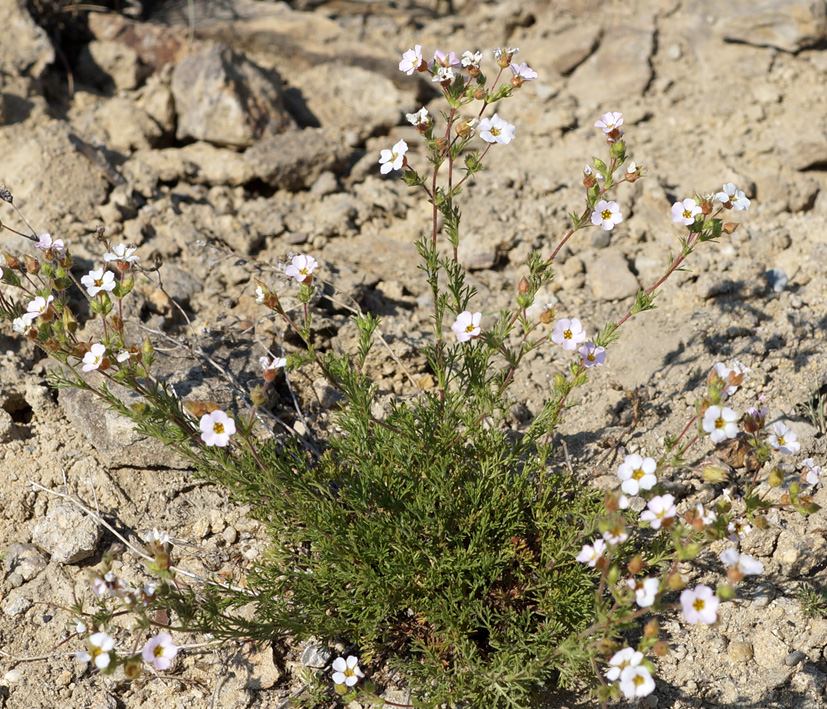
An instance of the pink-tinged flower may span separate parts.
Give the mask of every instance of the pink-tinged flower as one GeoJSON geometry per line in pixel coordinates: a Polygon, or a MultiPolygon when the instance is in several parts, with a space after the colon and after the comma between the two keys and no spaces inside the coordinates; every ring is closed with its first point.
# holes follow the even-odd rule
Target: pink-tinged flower
{"type": "Polygon", "coordinates": [[[719,443],[727,438],[731,439],[736,437],[738,433],[738,427],[736,422],[738,418],[738,414],[730,408],[713,405],[706,410],[702,423],[703,430],[710,434],[710,440],[714,443],[719,443]]]}
{"type": "Polygon", "coordinates": [[[51,250],[62,252],[65,248],[64,243],[62,239],[55,239],[54,241],[49,233],[40,234],[39,240],[34,245],[44,251],[51,250]]]}
{"type": "Polygon", "coordinates": [[[667,526],[676,515],[677,511],[674,501],[674,497],[670,494],[661,495],[653,498],[648,502],[647,509],[641,513],[641,520],[650,522],[651,527],[656,530],[663,525],[667,526]]]}
{"type": "Polygon", "coordinates": [[[259,361],[264,371],[270,371],[285,367],[287,362],[286,358],[273,358],[271,361],[268,357],[264,356],[259,359],[259,361]]]}
{"type": "Polygon", "coordinates": [[[50,294],[47,299],[41,296],[36,297],[27,304],[27,313],[23,317],[32,321],[39,316],[45,314],[54,300],[54,296],[50,294]]]}
{"type": "Polygon", "coordinates": [[[538,78],[537,72],[533,70],[524,62],[520,64],[511,63],[510,68],[515,78],[516,78],[522,81],[530,81],[538,78]]]}
{"type": "Polygon", "coordinates": [[[105,359],[106,347],[102,344],[96,343],[91,345],[90,351],[86,352],[82,360],[83,364],[82,371],[87,372],[99,369],[105,359]]]}
{"type": "Polygon", "coordinates": [[[148,664],[152,664],[157,671],[164,671],[168,669],[178,652],[178,648],[172,641],[170,634],[166,632],[162,632],[150,639],[149,639],[142,650],[142,659],[148,664]]]}
{"type": "Polygon", "coordinates": [[[234,420],[221,410],[216,410],[201,417],[199,424],[202,433],[201,437],[206,446],[215,446],[224,447],[228,445],[229,439],[236,431],[236,426],[234,420]]]}
{"type": "Polygon", "coordinates": [[[763,573],[764,569],[763,564],[747,554],[741,554],[735,547],[731,547],[720,553],[720,560],[725,564],[729,566],[742,575],[759,575],[763,573]]]}
{"type": "Polygon", "coordinates": [[[358,657],[351,655],[345,659],[341,657],[335,659],[332,665],[333,672],[332,679],[336,685],[345,685],[350,688],[357,683],[359,678],[363,678],[365,676],[358,665],[358,657]]]}
{"type": "Polygon", "coordinates": [[[622,112],[608,112],[601,115],[601,119],[595,122],[595,127],[603,129],[604,134],[608,135],[609,134],[623,124],[622,112]]]}
{"type": "Polygon", "coordinates": [[[381,150],[379,162],[381,166],[380,171],[381,174],[386,174],[393,170],[398,170],[403,167],[405,159],[405,155],[408,150],[408,146],[404,140],[400,140],[395,144],[391,150],[385,149],[381,150]]]}
{"type": "Polygon", "coordinates": [[[785,454],[792,454],[796,452],[800,449],[800,443],[798,443],[796,434],[782,422],[777,422],[773,425],[774,433],[768,436],[768,443],[773,449],[785,454]]]}
{"type": "Polygon", "coordinates": [[[692,198],[688,198],[680,202],[674,203],[671,209],[672,218],[673,222],[680,223],[686,226],[691,226],[695,221],[696,215],[701,214],[702,210],[692,198]]]}
{"type": "Polygon", "coordinates": [[[292,258],[291,264],[286,267],[285,273],[288,277],[293,278],[300,283],[309,282],[312,278],[312,274],[318,268],[318,263],[313,257],[304,255],[297,255],[292,258]]]}
{"type": "Polygon", "coordinates": [[[99,577],[94,577],[92,584],[92,591],[96,597],[100,598],[107,594],[109,590],[109,587],[107,583],[103,578],[99,577]]]}
{"type": "Polygon", "coordinates": [[[641,665],[628,667],[621,672],[619,686],[625,697],[630,700],[635,698],[647,696],[653,692],[655,688],[655,683],[648,669],[641,665]]]}
{"type": "Polygon", "coordinates": [[[717,609],[719,605],[719,600],[715,595],[711,588],[705,585],[700,585],[692,589],[684,589],[679,597],[687,623],[694,625],[699,622],[710,625],[717,621],[717,609]]]}
{"type": "Polygon", "coordinates": [[[458,59],[453,51],[448,52],[447,54],[441,50],[437,49],[435,52],[434,57],[433,67],[459,68],[461,64],[460,60],[458,59]]]}
{"type": "Polygon", "coordinates": [[[736,210],[748,210],[751,201],[746,197],[743,191],[737,189],[733,183],[727,183],[723,185],[723,191],[716,194],[715,197],[725,208],[732,208],[736,210]]]}
{"type": "Polygon", "coordinates": [[[417,45],[412,49],[410,49],[403,53],[402,58],[399,64],[399,70],[406,73],[408,75],[412,75],[415,70],[419,69],[423,62],[421,51],[421,45],[417,45]]]}
{"type": "Polygon", "coordinates": [[[461,62],[462,66],[467,68],[472,66],[478,70],[483,57],[482,52],[476,51],[478,52],[465,51],[462,55],[461,62]]]}
{"type": "Polygon", "coordinates": [[[515,126],[508,123],[495,113],[491,118],[485,118],[480,121],[478,129],[480,137],[485,141],[489,143],[497,143],[505,145],[511,142],[515,136],[515,126]]]}
{"type": "Polygon", "coordinates": [[[625,668],[639,666],[643,660],[643,652],[637,651],[630,647],[626,647],[615,653],[609,661],[609,667],[605,674],[606,678],[612,682],[618,679],[625,668]]]}
{"type": "Polygon", "coordinates": [[[572,351],[576,349],[578,345],[586,340],[586,334],[578,318],[574,318],[570,319],[564,318],[557,321],[555,325],[555,330],[551,333],[551,338],[553,342],[560,345],[567,351],[572,351]]]}
{"type": "Polygon", "coordinates": [[[617,475],[622,482],[621,488],[623,492],[629,495],[637,495],[641,490],[649,490],[658,482],[655,474],[657,467],[656,461],[650,457],[644,458],[638,454],[631,454],[626,456],[623,463],[618,467],[617,475]]]}
{"type": "Polygon", "coordinates": [[[606,542],[602,539],[596,539],[592,545],[584,545],[575,560],[581,563],[586,564],[591,567],[595,567],[598,562],[603,556],[606,550],[606,542]]]}
{"type": "Polygon", "coordinates": [[[115,645],[115,640],[110,636],[103,632],[99,632],[92,635],[88,640],[88,651],[76,653],[77,659],[83,662],[88,662],[93,661],[97,668],[102,670],[107,668],[111,662],[110,653],[115,645]]]}
{"type": "Polygon", "coordinates": [[[629,587],[634,590],[637,604],[641,608],[653,606],[660,586],[660,581],[656,578],[637,579],[629,578],[626,582],[629,587]]]}
{"type": "Polygon", "coordinates": [[[619,206],[616,202],[612,201],[600,200],[596,204],[591,216],[591,221],[593,225],[602,227],[602,229],[608,231],[612,230],[615,225],[621,223],[623,219],[619,206]]]}
{"type": "Polygon", "coordinates": [[[454,81],[456,75],[452,67],[439,67],[432,78],[432,82],[441,83],[450,83],[454,81]]]}
{"type": "Polygon", "coordinates": [[[134,255],[136,251],[136,247],[129,247],[122,243],[120,243],[112,247],[111,251],[104,254],[104,259],[107,263],[113,261],[118,261],[129,264],[134,263],[140,260],[138,256],[134,255]]]}
{"type": "Polygon", "coordinates": [[[406,119],[414,126],[427,126],[430,121],[430,117],[427,108],[422,107],[418,112],[406,114],[406,119]]]}
{"type": "Polygon", "coordinates": [[[466,342],[472,339],[479,337],[481,333],[481,329],[480,325],[482,314],[479,312],[473,314],[469,311],[464,311],[457,316],[455,323],[451,326],[459,342],[466,342]]]}
{"type": "Polygon", "coordinates": [[[806,470],[806,481],[812,485],[817,485],[824,474],[820,466],[816,465],[813,458],[807,458],[802,461],[802,465],[806,470]]]}
{"type": "Polygon", "coordinates": [[[101,291],[111,292],[116,286],[113,273],[100,268],[100,269],[90,271],[89,274],[81,278],[81,283],[85,286],[90,297],[94,297],[101,291]]]}
{"type": "Polygon", "coordinates": [[[596,346],[593,342],[587,341],[578,351],[582,358],[584,367],[589,368],[596,366],[602,366],[605,364],[606,356],[605,348],[596,346]]]}

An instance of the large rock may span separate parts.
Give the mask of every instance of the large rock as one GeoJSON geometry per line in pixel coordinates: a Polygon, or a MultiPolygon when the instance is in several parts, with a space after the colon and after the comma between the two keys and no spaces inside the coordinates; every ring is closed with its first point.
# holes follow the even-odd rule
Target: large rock
{"type": "Polygon", "coordinates": [[[227,146],[248,147],[264,136],[279,134],[294,126],[293,121],[283,106],[281,80],[275,71],[265,69],[248,60],[244,55],[226,45],[215,45],[180,59],[173,72],[172,87],[178,118],[176,135],[180,139],[190,138],[227,146]]]}
{"type": "Polygon", "coordinates": [[[25,8],[25,3],[20,0],[4,0],[0,5],[0,25],[3,29],[2,51],[0,51],[0,74],[25,75],[38,79],[46,67],[56,59],[54,49],[45,31],[36,24],[25,8]]]}
{"type": "Polygon", "coordinates": [[[716,34],[728,41],[735,41],[757,46],[768,46],[792,53],[823,43],[827,38],[827,2],[823,0],[738,0],[724,3],[707,3],[717,19],[714,26],[716,34]]]}
{"type": "Polygon", "coordinates": [[[636,294],[640,287],[636,277],[630,270],[628,262],[620,250],[611,247],[593,254],[584,256],[587,268],[587,275],[594,297],[600,300],[608,301],[627,298],[636,294]]]}
{"type": "Polygon", "coordinates": [[[157,24],[142,23],[129,19],[118,13],[88,13],[88,27],[98,42],[110,42],[136,53],[142,65],[156,72],[167,65],[175,62],[182,55],[186,48],[184,40],[174,32],[157,24]]]}
{"type": "Polygon", "coordinates": [[[356,133],[357,140],[363,140],[370,136],[385,132],[399,123],[403,110],[415,110],[412,105],[407,105],[401,94],[390,80],[378,74],[358,67],[343,65],[339,63],[326,63],[291,77],[291,84],[301,90],[301,101],[295,101],[294,113],[306,124],[317,124],[331,131],[356,133]],[[303,116],[299,115],[299,111],[305,112],[303,116]]]}
{"type": "Polygon", "coordinates": [[[72,505],[64,504],[54,508],[35,527],[32,532],[32,541],[37,547],[50,554],[52,561],[62,564],[74,564],[93,555],[103,532],[98,522],[86,515],[72,505]]]}

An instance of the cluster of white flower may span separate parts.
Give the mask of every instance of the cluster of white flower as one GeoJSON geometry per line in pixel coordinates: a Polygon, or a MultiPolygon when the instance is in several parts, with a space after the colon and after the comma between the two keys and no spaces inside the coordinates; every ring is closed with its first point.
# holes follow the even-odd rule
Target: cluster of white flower
{"type": "MultiPolygon", "coordinates": [[[[141,657],[145,663],[153,666],[155,670],[162,671],[169,669],[179,649],[173,642],[170,633],[162,632],[147,640],[141,652],[141,657]]],[[[112,652],[117,644],[113,637],[104,632],[96,632],[87,639],[87,650],[76,653],[76,658],[82,662],[93,662],[96,667],[101,670],[107,669],[112,661],[112,652]]],[[[86,629],[83,623],[78,623],[76,630],[80,634],[84,633],[86,629]]]]}

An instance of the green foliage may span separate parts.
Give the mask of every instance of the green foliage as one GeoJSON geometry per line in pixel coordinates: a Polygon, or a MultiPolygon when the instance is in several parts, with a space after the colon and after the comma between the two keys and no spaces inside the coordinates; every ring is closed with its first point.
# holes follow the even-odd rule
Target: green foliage
{"type": "Polygon", "coordinates": [[[808,616],[816,618],[827,618],[827,589],[817,589],[811,585],[802,583],[798,585],[796,592],[796,596],[802,607],[802,611],[808,616]]]}

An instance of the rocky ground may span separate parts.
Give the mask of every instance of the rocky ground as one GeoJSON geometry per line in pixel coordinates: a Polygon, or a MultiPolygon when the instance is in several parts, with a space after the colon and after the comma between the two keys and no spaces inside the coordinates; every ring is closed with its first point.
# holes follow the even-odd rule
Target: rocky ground
{"type": "MultiPolygon", "coordinates": [[[[489,154],[489,168],[463,193],[463,243],[460,250],[485,313],[509,305],[531,249],[549,253],[566,228],[568,211],[582,208],[582,166],[606,147],[593,123],[605,111],[623,111],[630,157],[647,169],[646,178],[616,192],[626,220],[611,232],[583,231],[560,253],[558,275],[546,297],[562,316],[581,318],[590,333],[626,312],[636,290],[658,280],[681,233],[668,216],[672,201],[734,181],[753,202],[736,233],[698,250],[687,271],[666,283],[656,311],[633,318],[560,432],[572,465],[590,485],[613,486],[615,465],[627,451],[657,452],[664,436],[681,431],[712,364],[737,358],[753,370],[734,402],[741,411],[765,399],[772,420],[789,423],[803,446],[797,457],[776,460],[791,481],[806,456],[826,464],[825,410],[816,397],[827,395],[827,91],[827,7],[822,0],[632,0],[625,1],[453,0],[453,14],[435,15],[434,3],[349,1],[157,4],[143,21],[108,11],[46,16],[39,27],[15,0],[0,0],[6,34],[0,56],[0,175],[30,223],[70,242],[79,276],[102,259],[95,231],[136,245],[144,265],[161,262],[160,278],[140,277],[130,313],[137,342],[149,328],[181,395],[229,404],[255,373],[257,357],[280,347],[280,336],[255,302],[256,278],[292,293],[278,265],[298,251],[318,258],[324,293],[317,303],[316,337],[333,347],[347,347],[354,339],[348,319],[355,306],[381,314],[383,343],[370,363],[384,393],[406,395],[431,383],[420,348],[428,331],[429,294],[418,270],[414,240],[428,228],[428,209],[401,181],[378,175],[378,152],[404,137],[412,164],[425,158],[404,115],[435,99],[433,85],[397,71],[400,53],[418,43],[425,52],[514,46],[539,75],[500,110],[516,127],[516,141],[489,154]],[[63,41],[82,19],[89,32],[80,42],[63,41]]],[[[173,678],[103,679],[75,660],[66,606],[89,595],[89,575],[108,550],[118,554],[117,572],[138,581],[141,564],[116,538],[55,493],[77,494],[127,540],[137,541],[156,526],[177,540],[180,565],[201,574],[241,570],[263,550],[263,534],[221,491],[194,479],[185,466],[76,393],[56,393],[44,385],[49,363],[7,328],[0,336],[1,548],[6,556],[0,603],[0,704],[9,707],[278,707],[302,685],[302,666],[320,664],[314,648],[292,647],[284,658],[242,644],[183,650],[173,678]]],[[[743,549],[763,561],[767,573],[744,584],[715,627],[689,627],[677,616],[663,622],[674,651],[659,664],[657,689],[644,707],[827,707],[827,619],[807,616],[795,590],[801,582],[825,587],[827,511],[805,519],[781,512],[745,539],[743,549]]],[[[321,380],[296,374],[290,389],[282,382],[272,411],[291,427],[323,425],[333,392],[321,380]]],[[[516,386],[515,428],[540,407],[551,377],[568,364],[559,349],[536,352],[516,386]]],[[[668,483],[683,500],[710,502],[723,492],[687,472],[668,483]]],[[[713,583],[722,575],[715,548],[686,578],[713,583]]],[[[2,250],[25,254],[30,244],[3,231],[2,250]]],[[[747,476],[742,468],[728,484],[736,497],[747,476]]],[[[21,229],[19,217],[6,208],[2,221],[21,229]]],[[[560,698],[557,706],[587,706],[575,698],[560,698]]],[[[827,509],[823,486],[814,499],[827,509]]]]}

